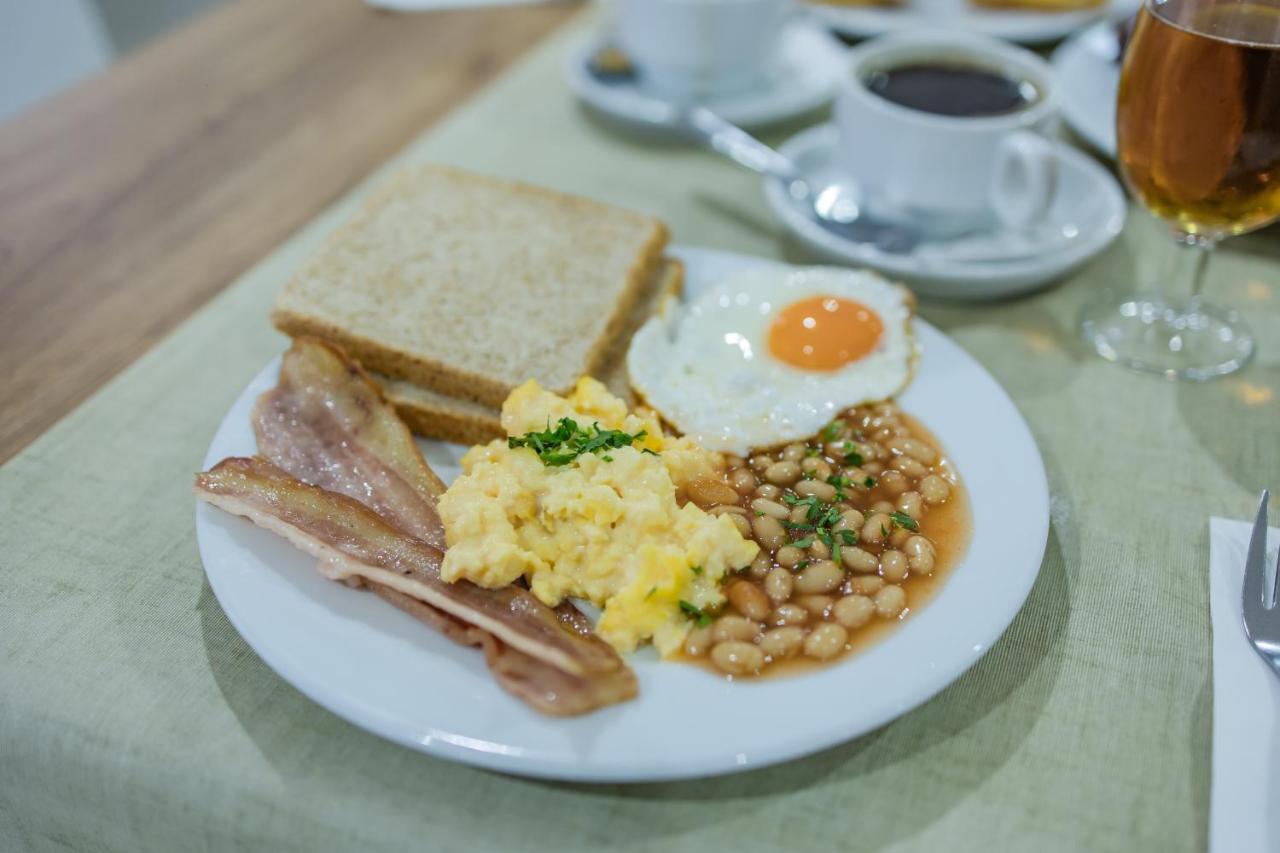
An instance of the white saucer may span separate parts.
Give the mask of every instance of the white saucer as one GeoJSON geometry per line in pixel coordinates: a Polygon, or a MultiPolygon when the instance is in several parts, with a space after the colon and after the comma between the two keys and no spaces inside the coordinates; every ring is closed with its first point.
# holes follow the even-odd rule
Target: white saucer
{"type": "Polygon", "coordinates": [[[1107,20],[1097,23],[1065,41],[1054,50],[1050,60],[1058,83],[1062,115],[1071,129],[1098,151],[1113,159],[1116,155],[1115,115],[1121,67],[1118,58],[1121,47],[1115,21],[1107,20]]]}
{"type": "Polygon", "coordinates": [[[848,36],[865,38],[927,26],[962,30],[1025,44],[1044,44],[1062,39],[1101,17],[1137,12],[1140,0],[1109,0],[1095,9],[1067,12],[1044,12],[977,8],[968,0],[904,0],[903,6],[834,6],[815,2],[808,5],[831,29],[848,36]]]}
{"type": "MultiPolygon", "coordinates": [[[[908,255],[884,252],[872,245],[848,242],[816,224],[807,210],[787,193],[777,181],[765,180],[765,195],[771,210],[797,239],[824,258],[840,263],[871,267],[910,284],[919,295],[958,299],[988,299],[1030,291],[1062,277],[1104,249],[1121,232],[1127,207],[1123,191],[1110,173],[1084,154],[1061,142],[1053,143],[1059,164],[1056,194],[1046,218],[1029,240],[1025,235],[999,232],[946,242],[924,242],[908,255]],[[1070,240],[1060,236],[1067,225],[1077,226],[1070,240]],[[971,260],[975,255],[998,260],[971,260]]],[[[807,130],[787,141],[779,150],[819,187],[834,182],[841,176],[832,158],[838,131],[827,123],[807,130]]]]}
{"type": "MultiPolygon", "coordinates": [[[[708,98],[701,103],[727,120],[742,127],[759,127],[799,116],[825,106],[833,96],[836,82],[845,69],[845,46],[809,16],[799,16],[788,22],[784,28],[774,66],[758,89],[708,98]]],[[[641,70],[639,78],[608,81],[595,77],[590,68],[591,59],[605,43],[602,38],[596,37],[572,49],[564,66],[565,77],[571,90],[584,103],[610,118],[625,124],[649,130],[666,128],[675,120],[676,108],[672,103],[646,90],[641,70]]]]}

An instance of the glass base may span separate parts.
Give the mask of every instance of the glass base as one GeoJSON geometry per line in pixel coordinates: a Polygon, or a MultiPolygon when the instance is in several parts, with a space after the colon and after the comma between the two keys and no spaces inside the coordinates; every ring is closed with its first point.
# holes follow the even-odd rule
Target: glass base
{"type": "Polygon", "coordinates": [[[1235,372],[1245,366],[1255,352],[1254,336],[1236,312],[1199,300],[1175,305],[1156,293],[1140,293],[1123,299],[1112,295],[1086,307],[1081,316],[1081,330],[1084,337],[1103,358],[1142,372],[1157,374],[1172,380],[1203,381],[1235,372]]]}

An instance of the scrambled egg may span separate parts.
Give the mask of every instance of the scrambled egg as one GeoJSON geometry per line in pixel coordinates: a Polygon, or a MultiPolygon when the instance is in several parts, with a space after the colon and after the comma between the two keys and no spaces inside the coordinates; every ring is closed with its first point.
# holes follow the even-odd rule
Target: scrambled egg
{"type": "Polygon", "coordinates": [[[513,391],[502,408],[502,425],[511,437],[543,430],[566,416],[585,429],[592,425],[646,435],[629,446],[582,454],[565,466],[547,466],[530,447],[509,448],[503,439],[472,448],[462,459],[463,472],[438,503],[449,543],[441,574],[450,583],[464,577],[484,587],[501,587],[525,577],[537,598],[553,606],[570,596],[589,600],[604,609],[595,629],[602,638],[624,653],[650,638],[664,657],[678,650],[691,626],[690,607],[713,610],[725,602],[719,583],[726,573],[748,566],[759,547],[743,537],[728,518],[711,516],[691,502],[679,506],[678,497],[694,478],[722,475],[723,460],[683,438],[664,436],[655,417],[633,414],[597,380],[583,377],[566,400],[530,381],[513,391]]]}

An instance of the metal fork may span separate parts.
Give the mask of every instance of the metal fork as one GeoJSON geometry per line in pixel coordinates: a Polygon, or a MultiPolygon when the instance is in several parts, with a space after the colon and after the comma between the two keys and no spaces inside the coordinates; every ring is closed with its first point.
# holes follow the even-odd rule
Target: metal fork
{"type": "Polygon", "coordinates": [[[1267,512],[1269,492],[1264,489],[1250,541],[1245,569],[1242,598],[1242,614],[1246,633],[1258,654],[1280,675],[1280,609],[1277,605],[1277,589],[1280,585],[1280,559],[1279,557],[1268,590],[1266,551],[1268,528],[1267,512]]]}

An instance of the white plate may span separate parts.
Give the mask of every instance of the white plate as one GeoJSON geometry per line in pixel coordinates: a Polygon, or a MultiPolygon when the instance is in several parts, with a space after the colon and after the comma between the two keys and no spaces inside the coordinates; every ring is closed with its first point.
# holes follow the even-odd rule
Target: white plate
{"type": "Polygon", "coordinates": [[[1064,42],[1054,50],[1050,61],[1057,79],[1062,114],[1068,125],[1096,150],[1112,159],[1116,156],[1115,116],[1120,74],[1120,64],[1117,59],[1120,49],[1119,37],[1114,21],[1106,20],[1097,23],[1064,42]]]}
{"type": "Polygon", "coordinates": [[[811,2],[810,9],[834,30],[848,36],[861,38],[914,29],[924,26],[953,28],[1026,44],[1042,44],[1062,39],[1101,17],[1136,12],[1142,0],[1111,0],[1095,9],[1070,12],[1043,12],[976,8],[967,0],[905,0],[904,6],[834,6],[811,2]]]}
{"type": "MultiPolygon", "coordinates": [[[[845,68],[846,46],[814,21],[803,15],[789,20],[783,30],[773,68],[758,89],[709,98],[702,103],[727,120],[742,127],[758,127],[791,119],[821,108],[832,98],[837,80],[845,68]]],[[[644,130],[666,130],[676,118],[676,106],[645,89],[642,75],[636,79],[607,82],[590,73],[590,61],[604,43],[597,37],[580,44],[570,52],[564,65],[565,78],[572,92],[584,103],[614,121],[644,130]]]]}
{"type": "MultiPolygon", "coordinates": [[[[1111,174],[1088,156],[1061,142],[1054,143],[1059,165],[1055,195],[1040,231],[1075,229],[1075,238],[1063,244],[1060,237],[1045,240],[1042,245],[1010,233],[981,235],[947,243],[923,243],[908,255],[885,252],[872,245],[850,242],[817,225],[802,204],[785,192],[778,180],[764,180],[764,193],[771,209],[789,231],[816,254],[832,262],[871,267],[907,283],[920,295],[949,299],[993,299],[1030,291],[1059,279],[1106,248],[1122,230],[1127,210],[1124,193],[1111,174]],[[1016,253],[1016,258],[996,261],[959,261],[960,253],[998,254],[1002,251],[1016,253]]],[[[819,187],[839,180],[841,174],[833,156],[839,133],[832,124],[813,127],[788,140],[779,150],[819,187]]]]}
{"type": "MultiPolygon", "coordinates": [[[[1025,423],[1003,390],[972,358],[930,325],[917,323],[923,353],[919,374],[900,403],[934,431],[954,460],[971,500],[974,518],[973,544],[935,599],[875,647],[830,667],[790,678],[733,683],[693,666],[660,662],[650,653],[631,658],[641,686],[638,699],[579,718],[554,719],[535,712],[496,686],[477,651],[460,647],[372,595],[324,579],[306,556],[264,529],[200,503],[196,515],[198,542],[210,585],[231,622],[266,663],[307,696],[352,723],[396,742],[442,757],[513,774],[585,781],[636,781],[698,777],[750,769],[805,755],[870,731],[926,701],[976,662],[999,637],[1026,599],[1042,560],[1048,525],[1048,497],[1042,461],[1025,423]]],[[[205,460],[206,468],[227,456],[256,452],[249,416],[254,399],[276,382],[278,359],[253,379],[221,423],[205,460]]],[[[675,252],[687,263],[687,291],[693,295],[732,271],[774,262],[725,253],[686,249],[675,252]]],[[[455,476],[461,447],[424,441],[429,460],[446,480],[455,476]]]]}

